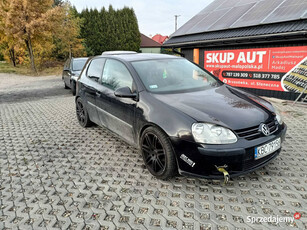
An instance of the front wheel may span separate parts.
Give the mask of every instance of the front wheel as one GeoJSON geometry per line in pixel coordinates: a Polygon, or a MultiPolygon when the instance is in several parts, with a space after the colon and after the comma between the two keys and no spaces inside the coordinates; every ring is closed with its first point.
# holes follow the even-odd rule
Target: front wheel
{"type": "Polygon", "coordinates": [[[159,129],[155,127],[147,127],[144,131],[141,136],[140,141],[141,152],[143,157],[144,162],[147,168],[151,174],[160,179],[164,180],[172,177],[176,174],[177,170],[176,161],[172,146],[169,139],[166,134],[159,129]]]}
{"type": "Polygon", "coordinates": [[[64,87],[65,89],[69,89],[69,88],[66,84],[65,80],[63,80],[64,82],[64,87]]]}
{"type": "Polygon", "coordinates": [[[80,97],[76,100],[76,113],[79,124],[83,127],[87,127],[91,126],[92,122],[90,121],[86,107],[85,107],[83,102],[80,97]]]}

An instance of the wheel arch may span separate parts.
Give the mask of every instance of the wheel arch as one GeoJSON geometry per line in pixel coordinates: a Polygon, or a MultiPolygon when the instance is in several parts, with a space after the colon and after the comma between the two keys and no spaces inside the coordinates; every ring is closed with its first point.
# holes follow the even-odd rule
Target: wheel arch
{"type": "Polygon", "coordinates": [[[169,135],[165,132],[165,130],[158,125],[154,123],[150,122],[151,123],[147,123],[143,125],[139,132],[138,137],[138,146],[140,146],[140,140],[143,133],[148,127],[155,127],[162,131],[169,139],[169,135]]]}
{"type": "Polygon", "coordinates": [[[78,98],[82,97],[80,95],[76,95],[75,98],[75,104],[77,102],[78,98]]]}

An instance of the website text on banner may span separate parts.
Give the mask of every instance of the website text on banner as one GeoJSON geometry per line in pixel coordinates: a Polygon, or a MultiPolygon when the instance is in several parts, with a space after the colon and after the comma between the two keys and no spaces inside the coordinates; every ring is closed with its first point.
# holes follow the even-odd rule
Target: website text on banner
{"type": "Polygon", "coordinates": [[[298,46],[294,47],[263,48],[251,49],[205,51],[204,57],[204,68],[212,73],[221,80],[226,83],[233,86],[240,87],[253,88],[278,91],[301,92],[307,84],[307,46],[298,46]]]}

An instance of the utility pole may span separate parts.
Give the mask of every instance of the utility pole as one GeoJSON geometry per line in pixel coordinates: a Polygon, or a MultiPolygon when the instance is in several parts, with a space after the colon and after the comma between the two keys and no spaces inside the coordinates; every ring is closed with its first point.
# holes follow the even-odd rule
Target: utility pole
{"type": "Polygon", "coordinates": [[[182,15],[174,15],[175,17],[175,31],[177,31],[177,18],[181,16],[182,15]]]}

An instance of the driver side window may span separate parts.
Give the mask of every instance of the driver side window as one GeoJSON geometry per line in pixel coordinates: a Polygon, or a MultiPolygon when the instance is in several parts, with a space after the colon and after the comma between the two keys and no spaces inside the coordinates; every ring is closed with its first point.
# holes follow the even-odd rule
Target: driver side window
{"type": "Polygon", "coordinates": [[[108,59],[105,64],[104,67],[102,78],[102,84],[107,87],[114,90],[119,89],[117,88],[128,86],[132,90],[133,80],[130,74],[130,73],[124,64],[119,61],[111,59],[108,59]]]}

